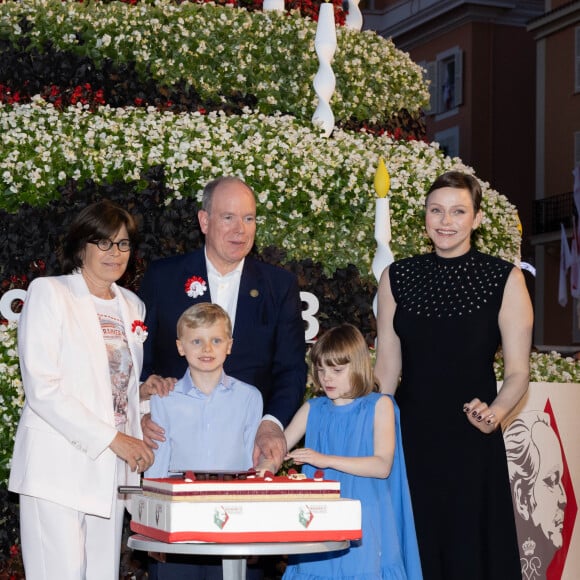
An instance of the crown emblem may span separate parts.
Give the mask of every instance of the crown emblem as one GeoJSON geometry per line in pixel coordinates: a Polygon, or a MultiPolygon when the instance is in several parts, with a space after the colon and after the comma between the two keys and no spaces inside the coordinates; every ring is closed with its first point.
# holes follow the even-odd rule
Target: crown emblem
{"type": "Polygon", "coordinates": [[[524,555],[529,556],[533,555],[536,547],[536,544],[529,536],[527,540],[523,542],[522,546],[524,553],[524,555]]]}

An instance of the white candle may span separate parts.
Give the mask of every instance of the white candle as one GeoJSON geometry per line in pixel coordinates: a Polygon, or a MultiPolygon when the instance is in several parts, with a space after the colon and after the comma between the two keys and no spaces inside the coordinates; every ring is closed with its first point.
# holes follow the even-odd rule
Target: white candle
{"type": "Polygon", "coordinates": [[[313,85],[318,98],[318,104],[311,121],[322,128],[326,137],[330,136],[334,128],[335,118],[329,103],[334,92],[336,81],[331,65],[337,46],[334,12],[333,4],[327,2],[320,4],[319,16],[315,39],[315,49],[319,59],[319,68],[313,80],[313,85]]]}
{"type": "Polygon", "coordinates": [[[377,247],[372,264],[372,270],[375,277],[378,282],[384,269],[394,261],[393,255],[390,249],[389,243],[391,239],[390,219],[389,200],[387,196],[382,198],[376,198],[375,225],[375,239],[377,243],[377,247]]]}
{"type": "Polygon", "coordinates": [[[377,243],[377,249],[372,264],[372,270],[374,275],[378,282],[384,269],[394,261],[389,243],[391,239],[390,213],[388,193],[390,186],[390,178],[386,167],[382,158],[380,157],[374,179],[374,184],[375,190],[378,196],[375,201],[375,239],[377,243]]]}
{"type": "Polygon", "coordinates": [[[388,244],[391,240],[390,213],[389,197],[380,197],[376,199],[375,226],[375,240],[379,243],[388,244]]]}
{"type": "Polygon", "coordinates": [[[348,0],[348,13],[345,22],[345,26],[354,30],[359,31],[362,29],[363,19],[361,11],[359,5],[360,0],[348,0]]]}

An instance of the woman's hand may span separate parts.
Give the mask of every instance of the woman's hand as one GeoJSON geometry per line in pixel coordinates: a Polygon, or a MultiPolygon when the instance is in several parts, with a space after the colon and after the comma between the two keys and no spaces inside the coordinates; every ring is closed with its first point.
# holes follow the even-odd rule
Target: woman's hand
{"type": "Polygon", "coordinates": [[[154,463],[154,455],[151,449],[141,440],[123,433],[118,432],[109,446],[113,452],[127,462],[132,471],[143,472],[149,468],[154,463]]]}
{"type": "Polygon", "coordinates": [[[140,401],[144,401],[149,400],[152,395],[156,394],[162,397],[167,396],[174,388],[177,379],[171,377],[165,378],[158,375],[151,375],[142,383],[139,388],[140,401]]]}
{"type": "Polygon", "coordinates": [[[141,426],[145,443],[152,449],[158,449],[157,441],[161,442],[165,442],[165,430],[151,419],[151,414],[147,412],[141,419],[141,426]]]}
{"type": "Polygon", "coordinates": [[[467,419],[472,425],[485,434],[490,434],[496,430],[500,424],[500,420],[496,415],[491,407],[489,407],[486,403],[476,398],[468,403],[464,404],[463,410],[466,415],[467,419]]]}

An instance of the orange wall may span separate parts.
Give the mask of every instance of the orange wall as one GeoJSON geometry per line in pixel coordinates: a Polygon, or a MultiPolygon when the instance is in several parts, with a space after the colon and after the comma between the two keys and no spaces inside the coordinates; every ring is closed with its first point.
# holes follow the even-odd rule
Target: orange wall
{"type": "MultiPolygon", "coordinates": [[[[574,28],[571,27],[546,38],[546,100],[545,123],[545,195],[550,196],[572,191],[573,187],[574,147],[574,131],[580,131],[580,94],[574,94],[574,28]]],[[[560,243],[558,242],[546,247],[546,268],[544,286],[546,309],[544,343],[549,344],[573,344],[573,301],[569,295],[567,307],[563,308],[557,303],[560,254],[560,243]]]]}
{"type": "MultiPolygon", "coordinates": [[[[463,49],[463,105],[459,107],[458,114],[438,120],[432,116],[427,117],[427,138],[433,141],[435,133],[454,126],[460,126],[460,156],[464,162],[474,168],[477,175],[511,200],[518,208],[526,237],[531,234],[534,193],[535,129],[535,40],[525,29],[482,23],[470,23],[410,51],[414,61],[433,60],[437,54],[458,45],[463,49]]],[[[523,259],[533,261],[532,249],[526,238],[522,250],[523,259]]]]}
{"type": "Polygon", "coordinates": [[[545,190],[546,196],[572,191],[573,187],[572,171],[574,167],[574,131],[580,131],[580,94],[574,94],[574,28],[569,29],[548,37],[546,43],[546,85],[550,88],[546,92],[546,102],[545,125],[546,169],[545,190]]]}

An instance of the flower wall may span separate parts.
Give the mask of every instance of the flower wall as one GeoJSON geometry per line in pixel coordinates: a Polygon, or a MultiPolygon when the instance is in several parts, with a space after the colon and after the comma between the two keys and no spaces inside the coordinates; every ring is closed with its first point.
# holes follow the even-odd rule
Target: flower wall
{"type": "MultiPolygon", "coordinates": [[[[35,205],[57,197],[68,179],[102,182],[137,181],[151,168],[162,166],[166,184],[175,199],[185,196],[198,199],[203,185],[214,176],[226,173],[242,175],[258,192],[260,220],[257,242],[260,247],[271,245],[284,249],[290,259],[309,257],[324,264],[327,273],[354,263],[364,277],[370,276],[374,212],[372,180],[379,156],[383,156],[391,175],[392,251],[397,258],[429,249],[422,225],[423,191],[438,173],[454,167],[473,172],[457,159],[445,158],[436,145],[419,141],[420,130],[402,131],[392,123],[407,110],[412,120],[429,98],[420,68],[390,42],[370,32],[359,33],[339,27],[337,51],[333,66],[338,86],[331,103],[338,127],[328,140],[309,121],[316,105],[312,81],[318,65],[313,43],[317,23],[295,11],[285,14],[254,12],[209,4],[175,4],[165,1],[130,5],[119,2],[83,4],[48,0],[0,3],[4,25],[0,30],[6,55],[14,55],[15,47],[32,57],[15,59],[19,65],[0,64],[0,82],[10,89],[0,110],[0,185],[3,193],[0,206],[14,212],[24,201],[35,205]],[[39,61],[49,68],[61,59],[75,81],[95,70],[92,80],[106,86],[105,71],[117,78],[132,70],[139,81],[135,94],[120,98],[120,93],[131,93],[130,86],[117,84],[111,89],[88,85],[84,100],[76,88],[66,108],[56,85],[30,63],[39,61]],[[155,84],[158,97],[147,99],[146,82],[155,84]],[[187,106],[175,104],[184,96],[187,106]],[[41,59],[49,51],[51,61],[41,59]]],[[[486,217],[477,243],[481,249],[517,261],[520,242],[517,213],[507,199],[484,184],[486,217]]],[[[59,71],[55,76],[61,85],[66,77],[59,71]]]]}
{"type": "Polygon", "coordinates": [[[6,484],[9,468],[12,447],[21,408],[24,402],[24,394],[18,364],[16,338],[16,325],[13,323],[9,325],[0,323],[0,418],[2,425],[0,432],[0,484],[6,484]]]}
{"type": "MultiPolygon", "coordinates": [[[[153,167],[162,166],[165,183],[174,199],[192,197],[199,202],[203,185],[213,177],[225,174],[242,175],[256,190],[259,202],[257,243],[259,247],[273,245],[285,250],[290,259],[309,257],[323,264],[329,273],[352,262],[368,277],[374,248],[374,204],[372,182],[379,156],[383,156],[391,175],[390,207],[393,226],[392,250],[396,258],[426,251],[430,246],[423,229],[424,192],[432,180],[445,169],[458,168],[470,171],[457,160],[445,158],[436,147],[420,141],[396,140],[386,135],[379,136],[336,129],[331,139],[326,139],[305,122],[289,116],[269,116],[248,111],[239,115],[207,114],[171,114],[132,108],[117,109],[102,107],[93,112],[79,106],[60,111],[38,98],[34,103],[15,106],[0,106],[0,129],[3,145],[0,151],[0,174],[4,187],[1,204],[11,211],[24,201],[35,205],[59,196],[58,191],[71,176],[75,181],[135,182],[138,189],[141,176],[153,167]]],[[[520,239],[515,209],[504,197],[485,187],[484,208],[485,216],[478,240],[479,248],[513,261],[518,257],[520,239]]]]}
{"type": "MultiPolygon", "coordinates": [[[[315,107],[311,82],[318,66],[314,48],[315,22],[309,18],[303,18],[298,10],[282,14],[277,12],[252,12],[229,5],[178,3],[162,0],[131,5],[119,2],[85,4],[55,0],[27,0],[23,2],[5,2],[0,7],[3,23],[1,37],[12,44],[26,42],[26,49],[44,51],[49,46],[54,50],[85,56],[99,69],[106,60],[134,65],[140,75],[168,88],[182,83],[196,91],[205,104],[225,104],[232,95],[250,96],[256,110],[269,115],[280,111],[302,118],[311,118],[315,107]]],[[[411,61],[407,54],[396,49],[390,40],[386,40],[369,31],[361,33],[340,27],[337,32],[338,49],[333,64],[338,84],[331,104],[337,120],[353,119],[374,124],[387,120],[391,113],[405,108],[414,112],[427,103],[429,97],[420,67],[411,61]]],[[[343,12],[337,3],[337,17],[343,12]]]]}
{"type": "MultiPolygon", "coordinates": [[[[57,273],[58,240],[73,210],[101,194],[115,198],[141,214],[144,238],[137,271],[128,285],[137,289],[140,275],[150,259],[198,247],[201,241],[194,214],[205,182],[221,174],[240,174],[256,190],[258,202],[257,246],[263,258],[295,270],[303,289],[314,292],[321,300],[321,329],[345,319],[358,323],[371,345],[375,332],[369,302],[376,289],[370,266],[374,250],[374,171],[382,155],[391,175],[390,205],[393,236],[391,246],[395,259],[430,250],[423,226],[424,191],[438,174],[449,169],[473,170],[422,140],[421,108],[429,100],[421,69],[388,41],[369,31],[359,33],[340,26],[345,20],[341,2],[335,2],[338,47],[333,64],[338,86],[331,102],[338,126],[328,140],[309,122],[317,102],[311,82],[319,64],[313,47],[318,6],[304,3],[284,13],[260,12],[260,3],[247,3],[249,9],[210,3],[176,3],[168,1],[85,3],[55,0],[27,0],[0,4],[0,209],[5,211],[0,228],[2,292],[14,287],[25,287],[33,276],[57,273]]],[[[479,249],[517,262],[520,240],[516,208],[504,197],[483,182],[485,217],[475,242],[479,249]]]]}
{"type": "MultiPolygon", "coordinates": [[[[431,249],[423,227],[424,192],[437,175],[452,168],[475,173],[458,159],[447,158],[435,143],[425,143],[421,109],[430,99],[420,68],[390,42],[369,31],[360,33],[344,28],[342,1],[334,0],[338,46],[333,65],[337,86],[330,103],[338,125],[328,140],[309,122],[317,104],[312,82],[318,66],[314,42],[319,1],[289,1],[285,13],[262,13],[260,0],[222,4],[167,1],[79,2],[52,0],[0,1],[0,296],[11,288],[26,288],[32,277],[58,273],[57,250],[65,226],[81,206],[103,195],[123,204],[140,217],[142,236],[137,262],[124,283],[135,290],[149,260],[198,247],[202,242],[195,214],[204,184],[217,175],[234,174],[243,177],[256,191],[258,202],[257,250],[261,258],[295,271],[302,289],[315,293],[321,302],[318,317],[322,330],[346,320],[358,325],[371,345],[376,334],[370,303],[377,287],[370,268],[374,250],[374,172],[382,155],[390,174],[391,248],[396,259],[431,249]]],[[[16,349],[16,324],[0,324],[0,485],[6,483],[15,428],[23,401],[16,349]]],[[[519,260],[520,233],[516,208],[484,182],[484,220],[476,238],[477,248],[515,262],[519,260]]],[[[554,354],[532,354],[532,381],[580,382],[579,364],[554,354]]]]}

